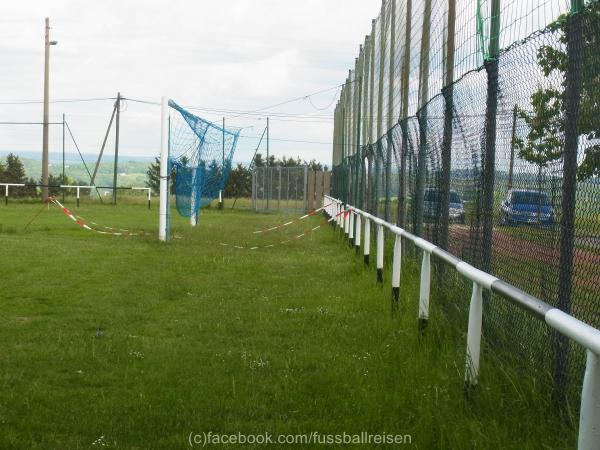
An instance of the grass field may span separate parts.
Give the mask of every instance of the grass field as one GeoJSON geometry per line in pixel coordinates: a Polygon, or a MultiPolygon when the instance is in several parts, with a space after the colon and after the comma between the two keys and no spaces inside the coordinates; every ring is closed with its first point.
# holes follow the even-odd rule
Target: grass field
{"type": "MultiPolygon", "coordinates": [[[[189,449],[189,433],[302,434],[381,433],[411,435],[411,449],[555,449],[575,447],[576,433],[555,411],[544,373],[525,376],[484,345],[480,386],[465,399],[463,387],[466,311],[443,315],[436,302],[445,293],[438,288],[432,303],[430,327],[422,338],[416,331],[418,270],[414,264],[404,264],[401,309],[391,314],[389,288],[377,286],[373,269],[364,269],[361,261],[330,226],[285,245],[252,251],[220,246],[221,242],[242,245],[270,245],[318,224],[318,218],[276,234],[256,236],[250,232],[281,222],[291,216],[224,210],[203,212],[197,229],[189,229],[185,219],[173,216],[172,241],[166,245],[157,242],[157,211],[142,203],[113,206],[82,205],[81,216],[109,226],[143,228],[149,235],[133,237],[102,236],[80,229],[55,208],[45,212],[25,231],[24,226],[40,208],[39,204],[0,204],[0,243],[2,251],[2,309],[0,320],[0,449],[189,449]]],[[[271,446],[275,448],[333,448],[325,445],[271,446]]],[[[349,448],[379,448],[369,445],[349,448]]]]}

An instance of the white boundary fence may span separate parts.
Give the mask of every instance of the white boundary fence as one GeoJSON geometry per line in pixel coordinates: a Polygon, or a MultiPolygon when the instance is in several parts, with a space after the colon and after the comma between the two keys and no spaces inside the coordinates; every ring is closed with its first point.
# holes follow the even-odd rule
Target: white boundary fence
{"type": "MultiPolygon", "coordinates": [[[[105,188],[103,187],[83,185],[60,185],[59,187],[62,189],[76,189],[77,207],[81,206],[80,205],[80,191],[87,189],[89,190],[97,188],[105,188]]],[[[145,187],[130,187],[126,188],[116,188],[122,190],[132,190],[147,191],[148,210],[151,206],[151,188],[145,187]]],[[[8,204],[9,192],[9,187],[23,187],[27,186],[26,184],[10,183],[0,183],[0,186],[5,186],[5,204],[8,204]]],[[[114,189],[111,187],[107,187],[104,189],[114,189]]]]}
{"type": "Polygon", "coordinates": [[[600,331],[505,282],[472,266],[433,244],[375,216],[325,195],[324,203],[331,204],[326,210],[326,215],[338,218],[333,222],[342,229],[359,252],[361,244],[361,232],[363,231],[363,249],[365,262],[369,263],[371,222],[377,227],[377,282],[383,282],[383,273],[385,228],[395,236],[392,269],[392,298],[396,304],[399,298],[401,266],[402,240],[410,241],[423,252],[420,279],[419,312],[419,323],[421,328],[426,324],[429,316],[429,301],[431,277],[430,263],[432,255],[454,268],[462,275],[473,283],[469,314],[466,356],[465,383],[467,387],[475,386],[478,380],[482,323],[483,299],[482,293],[484,289],[498,294],[540,320],[544,320],[550,327],[587,349],[587,360],[582,393],[579,429],[578,450],[600,449],[600,331]],[[364,219],[364,228],[360,222],[364,219]]]}

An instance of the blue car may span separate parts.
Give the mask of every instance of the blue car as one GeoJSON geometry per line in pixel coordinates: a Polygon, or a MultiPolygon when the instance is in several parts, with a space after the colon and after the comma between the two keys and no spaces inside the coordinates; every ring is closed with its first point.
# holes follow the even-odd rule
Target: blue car
{"type": "Polygon", "coordinates": [[[514,225],[523,224],[547,226],[555,225],[555,216],[553,208],[547,194],[543,192],[532,190],[511,190],[508,191],[506,199],[502,203],[500,208],[499,219],[500,225],[514,225]]]}

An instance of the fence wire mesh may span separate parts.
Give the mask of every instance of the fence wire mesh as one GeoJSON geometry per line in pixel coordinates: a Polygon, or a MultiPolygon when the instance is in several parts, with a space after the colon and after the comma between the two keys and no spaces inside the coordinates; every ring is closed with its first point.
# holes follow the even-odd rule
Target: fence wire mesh
{"type": "MultiPolygon", "coordinates": [[[[600,38],[600,4],[595,1],[571,0],[385,0],[345,85],[335,112],[332,194],[342,200],[423,236],[464,260],[577,317],[595,327],[600,327],[600,141],[600,57],[597,51],[600,38]]],[[[546,373],[554,379],[557,395],[577,406],[584,366],[584,350],[551,333],[544,325],[500,298],[491,295],[485,303],[484,334],[492,347],[505,350],[528,369],[546,373]]],[[[446,279],[448,291],[461,288],[461,281],[446,279]]],[[[467,308],[468,294],[463,304],[445,306],[467,308]]]]}
{"type": "Polygon", "coordinates": [[[307,188],[306,190],[308,168],[304,166],[296,167],[287,167],[278,166],[274,167],[258,167],[254,169],[252,179],[252,205],[255,210],[260,211],[269,211],[269,210],[293,213],[303,213],[307,208],[307,188]]]}

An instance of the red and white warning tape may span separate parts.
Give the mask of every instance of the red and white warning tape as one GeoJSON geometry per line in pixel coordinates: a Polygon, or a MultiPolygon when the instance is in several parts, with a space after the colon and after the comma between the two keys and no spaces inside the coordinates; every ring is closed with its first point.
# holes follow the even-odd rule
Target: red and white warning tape
{"type": "MultiPolygon", "coordinates": [[[[327,220],[323,221],[318,225],[298,235],[296,235],[289,239],[273,244],[261,246],[244,246],[231,244],[220,242],[219,245],[226,247],[230,247],[236,249],[255,250],[273,248],[280,245],[285,245],[290,243],[316,231],[331,222],[335,220],[340,216],[343,215],[345,219],[349,214],[351,210],[344,210],[332,217],[327,220]]],[[[315,213],[321,210],[322,208],[318,209],[320,210],[315,210],[315,213]]]]}
{"type": "MultiPolygon", "coordinates": [[[[56,206],[61,209],[64,214],[72,220],[78,225],[82,228],[96,233],[104,235],[123,236],[135,236],[140,235],[137,233],[125,232],[125,230],[117,231],[105,231],[99,230],[90,226],[81,218],[73,214],[73,213],[54,197],[50,197],[49,200],[56,206]]],[[[92,222],[88,222],[97,226],[99,226],[92,222]]],[[[111,229],[108,227],[102,227],[106,229],[111,229]]]]}
{"type": "Polygon", "coordinates": [[[90,221],[82,217],[83,216],[76,215],[75,217],[83,222],[87,223],[96,227],[102,228],[102,229],[111,231],[112,232],[118,232],[125,233],[129,235],[134,235],[133,233],[145,234],[144,230],[139,230],[135,231],[127,229],[115,228],[102,225],[92,221],[90,221]]]}
{"type": "Polygon", "coordinates": [[[253,234],[260,234],[269,232],[284,228],[298,222],[315,215],[319,212],[332,205],[333,203],[328,204],[320,208],[314,210],[296,219],[283,224],[278,225],[267,229],[255,231],[253,234]]]}

